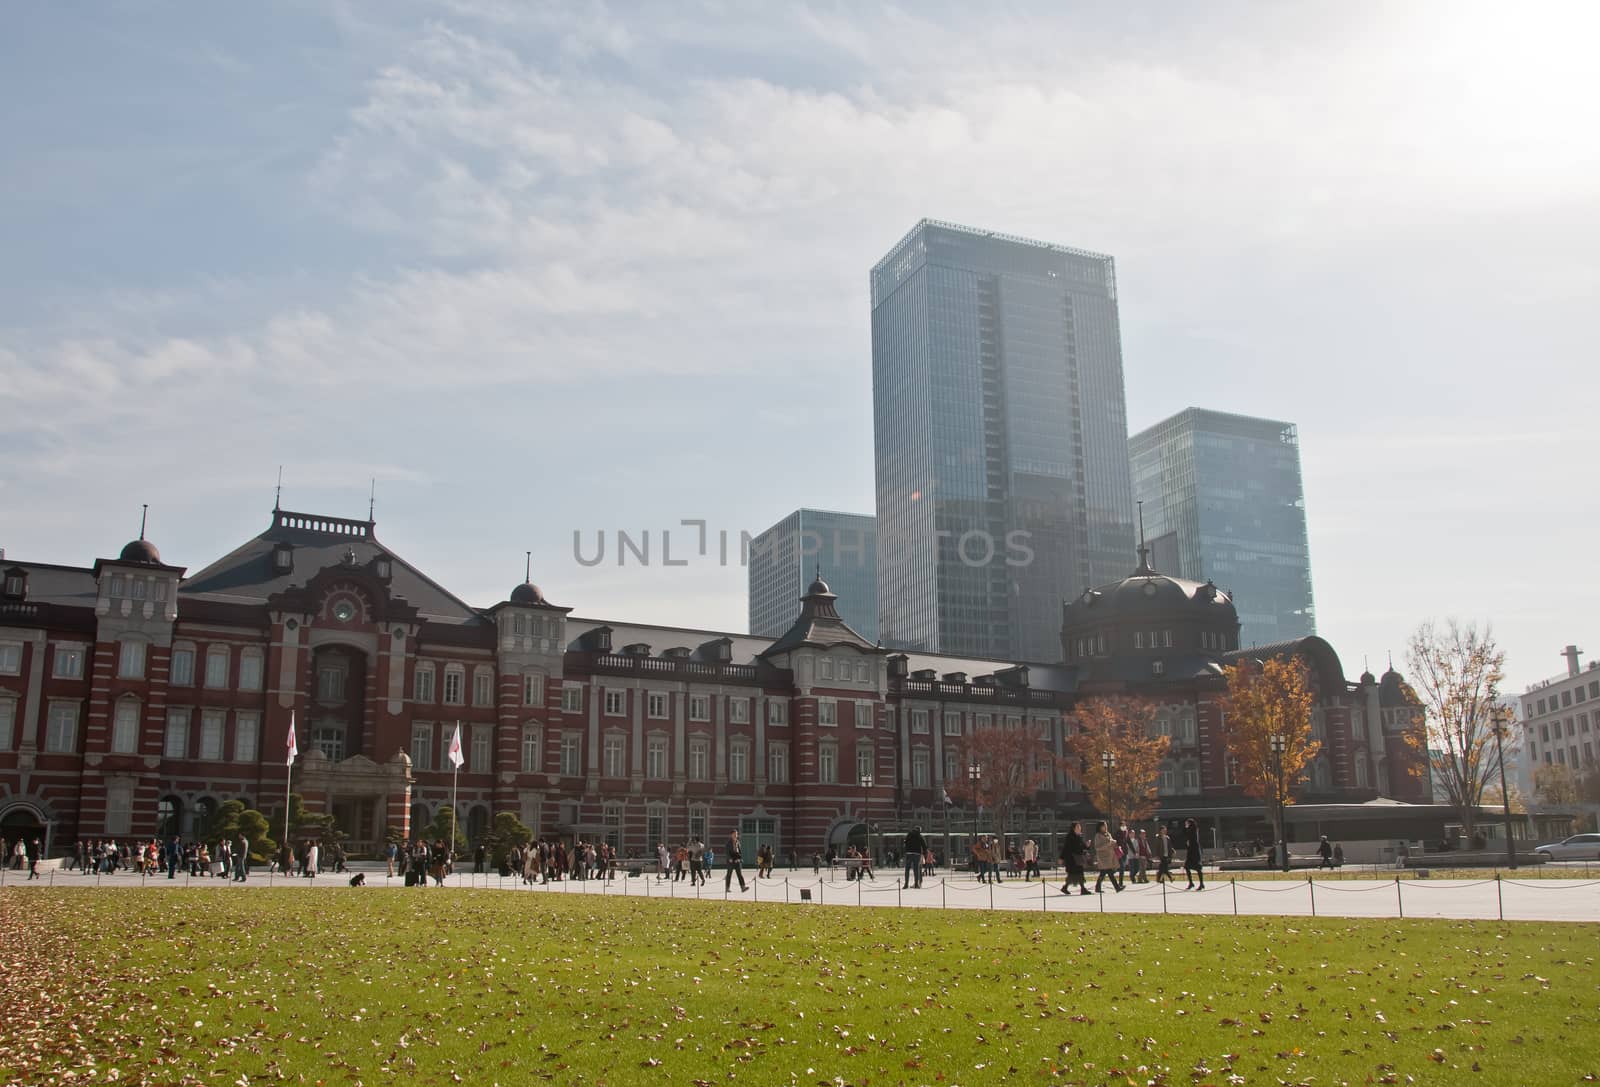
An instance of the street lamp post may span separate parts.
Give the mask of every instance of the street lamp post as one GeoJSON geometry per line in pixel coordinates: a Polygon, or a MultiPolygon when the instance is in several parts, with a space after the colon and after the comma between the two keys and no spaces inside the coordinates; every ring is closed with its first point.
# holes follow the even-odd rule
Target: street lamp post
{"type": "MultiPolygon", "coordinates": [[[[1104,768],[1106,777],[1106,790],[1107,808],[1111,807],[1113,802],[1112,794],[1113,790],[1113,784],[1112,773],[1117,761],[1115,753],[1110,751],[1103,751],[1101,758],[1102,764],[1104,768]]],[[[1113,816],[1111,812],[1107,812],[1108,822],[1112,820],[1113,816]]]]}
{"type": "Polygon", "coordinates": [[[976,760],[969,761],[968,771],[973,809],[973,825],[971,845],[976,845],[978,830],[978,789],[982,774],[982,767],[976,760]]]}
{"type": "Polygon", "coordinates": [[[1497,707],[1494,712],[1493,721],[1493,732],[1496,739],[1500,781],[1504,811],[1508,866],[1514,868],[1518,867],[1513,835],[1513,824],[1505,773],[1503,742],[1507,728],[1507,713],[1503,707],[1497,707]]]}
{"type": "Polygon", "coordinates": [[[868,816],[869,808],[869,791],[873,784],[873,776],[870,772],[860,776],[860,784],[863,790],[863,810],[862,815],[866,848],[866,855],[870,862],[872,851],[871,824],[868,816]]]}
{"type": "Polygon", "coordinates": [[[1274,796],[1276,808],[1278,840],[1275,848],[1279,853],[1279,862],[1283,871],[1289,871],[1286,838],[1283,769],[1284,754],[1286,749],[1286,737],[1282,734],[1271,734],[1270,739],[1270,747],[1274,756],[1275,772],[1275,792],[1274,796]]]}

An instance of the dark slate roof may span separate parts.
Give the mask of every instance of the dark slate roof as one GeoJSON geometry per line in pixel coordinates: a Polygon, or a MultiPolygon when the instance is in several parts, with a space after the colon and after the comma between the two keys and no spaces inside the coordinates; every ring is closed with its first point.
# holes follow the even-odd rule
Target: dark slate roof
{"type": "Polygon", "coordinates": [[[343,564],[351,551],[362,568],[381,555],[391,559],[390,593],[412,604],[428,621],[460,624],[484,622],[480,613],[375,540],[373,522],[302,514],[278,510],[269,529],[183,581],[179,598],[230,603],[259,604],[292,586],[303,585],[323,569],[343,564]],[[294,567],[289,573],[279,573],[273,565],[272,552],[279,542],[294,546],[294,567]]]}
{"type": "Polygon", "coordinates": [[[1342,665],[1335,650],[1322,637],[1312,636],[1238,649],[1221,655],[1222,664],[1231,665],[1243,659],[1262,660],[1298,654],[1308,659],[1326,691],[1343,691],[1347,685],[1342,670],[1342,665]]]}
{"type": "Polygon", "coordinates": [[[96,603],[98,592],[93,569],[27,562],[12,562],[8,560],[5,565],[19,567],[27,573],[27,603],[46,603],[93,608],[96,603]]]}
{"type": "Polygon", "coordinates": [[[838,614],[835,603],[837,598],[819,576],[809,587],[802,601],[801,613],[793,625],[761,655],[765,657],[778,655],[805,646],[827,648],[845,645],[870,653],[883,653],[882,647],[869,642],[846,623],[838,614]]]}
{"type": "Polygon", "coordinates": [[[1379,703],[1381,708],[1389,708],[1418,705],[1420,701],[1411,687],[1398,672],[1391,667],[1382,677],[1379,684],[1379,703]]]}

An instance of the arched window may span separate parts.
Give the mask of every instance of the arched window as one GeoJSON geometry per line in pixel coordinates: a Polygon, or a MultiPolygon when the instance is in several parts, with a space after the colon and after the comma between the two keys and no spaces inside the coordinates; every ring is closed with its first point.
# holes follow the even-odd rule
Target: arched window
{"type": "Polygon", "coordinates": [[[114,714],[111,747],[112,753],[125,754],[137,753],[139,745],[139,735],[142,716],[142,705],[136,698],[127,697],[117,701],[114,714]]]}
{"type": "Polygon", "coordinates": [[[478,805],[471,808],[468,814],[466,822],[466,833],[469,843],[476,845],[481,843],[488,829],[489,823],[489,812],[486,806],[478,805]]]}
{"type": "Polygon", "coordinates": [[[1369,777],[1366,752],[1358,752],[1355,757],[1354,764],[1354,771],[1355,787],[1360,788],[1367,788],[1369,783],[1369,777]]]}
{"type": "Polygon", "coordinates": [[[202,797],[194,802],[191,815],[188,838],[199,841],[203,836],[217,809],[217,803],[212,797],[202,797]]]}
{"type": "Polygon", "coordinates": [[[163,838],[181,833],[182,827],[183,801],[179,798],[171,795],[159,799],[157,809],[157,835],[163,838]]]}
{"type": "Polygon", "coordinates": [[[431,821],[431,815],[426,804],[421,802],[416,802],[411,805],[410,826],[410,836],[414,839],[418,838],[431,821]]]}

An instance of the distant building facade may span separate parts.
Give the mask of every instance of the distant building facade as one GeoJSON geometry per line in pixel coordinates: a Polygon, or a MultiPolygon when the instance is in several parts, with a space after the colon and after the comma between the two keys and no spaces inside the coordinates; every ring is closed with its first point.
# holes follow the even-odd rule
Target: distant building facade
{"type": "MultiPolygon", "coordinates": [[[[192,575],[140,539],[88,567],[11,561],[0,572],[0,835],[44,836],[56,856],[78,839],[197,835],[220,803],[237,798],[267,811],[282,802],[288,729],[298,730],[293,785],[311,812],[333,815],[357,856],[431,821],[453,794],[447,747],[458,723],[465,741],[456,815],[471,841],[480,841],[494,813],[511,811],[541,836],[610,841],[622,855],[649,856],[655,844],[742,831],[748,845],[802,858],[865,839],[869,821],[880,843],[918,823],[947,851],[963,856],[970,833],[996,831],[992,812],[950,807],[946,787],[965,779],[964,738],[987,728],[1027,729],[1037,737],[1049,778],[1025,808],[1025,830],[1051,853],[1074,819],[1093,818],[1080,771],[1062,760],[1071,711],[1085,694],[1116,692],[1157,699],[1176,746],[1159,782],[1162,819],[1194,814],[1212,840],[1246,839],[1265,826],[1261,807],[1228,778],[1218,668],[1238,655],[1236,617],[1224,592],[1147,570],[1088,592],[1063,610],[1060,637],[1073,658],[1059,666],[885,650],[850,627],[823,579],[805,586],[796,618],[779,638],[576,617],[527,581],[487,608],[466,604],[377,540],[374,522],[275,510],[268,529],[192,575]]],[[[1328,747],[1301,799],[1323,805],[1324,828],[1376,797],[1426,798],[1426,785],[1396,771],[1395,734],[1418,710],[1398,674],[1346,683],[1332,647],[1315,638],[1252,652],[1298,654],[1314,670],[1317,704],[1314,726],[1328,747]]],[[[1309,835],[1311,807],[1291,812],[1291,830],[1309,835]]]]}
{"type": "Polygon", "coordinates": [[[871,287],[879,613],[884,644],[906,649],[1036,661],[1057,660],[1059,604],[1087,586],[1106,582],[1122,571],[1133,546],[1132,506],[1126,449],[1126,416],[1114,263],[1108,256],[923,219],[870,272],[871,287]]]}
{"type": "Polygon", "coordinates": [[[1534,796],[1531,774],[1539,766],[1567,766],[1580,775],[1596,767],[1596,749],[1600,742],[1600,661],[1590,661],[1585,667],[1581,662],[1581,649],[1570,644],[1562,651],[1568,662],[1567,672],[1530,686],[1520,697],[1520,718],[1523,730],[1523,749],[1527,752],[1524,791],[1530,799],[1534,796]]]}
{"type": "Polygon", "coordinates": [[[1315,634],[1313,595],[1300,460],[1295,426],[1286,422],[1191,408],[1134,435],[1128,444],[1135,499],[1141,504],[1155,569],[1196,581],[1211,581],[1228,590],[1238,605],[1243,645],[1267,645],[1315,634]]]}
{"type": "Polygon", "coordinates": [[[798,616],[805,587],[820,571],[837,592],[841,617],[871,643],[878,641],[877,590],[877,534],[874,516],[801,508],[767,529],[751,541],[747,558],[749,634],[776,637],[788,629],[798,616]]]}

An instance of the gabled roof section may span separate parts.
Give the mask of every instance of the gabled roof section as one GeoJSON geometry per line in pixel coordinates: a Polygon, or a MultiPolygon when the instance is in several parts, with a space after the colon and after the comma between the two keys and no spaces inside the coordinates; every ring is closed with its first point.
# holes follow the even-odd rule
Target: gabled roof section
{"type": "Polygon", "coordinates": [[[181,599],[265,605],[268,599],[296,586],[303,586],[324,569],[349,563],[352,555],[356,566],[364,567],[381,556],[391,560],[390,593],[416,607],[423,618],[436,622],[465,624],[485,621],[480,613],[378,542],[375,536],[375,522],[299,513],[275,508],[269,529],[185,580],[179,589],[181,599]],[[284,572],[275,565],[273,553],[281,544],[292,548],[292,568],[284,572]]]}
{"type": "Polygon", "coordinates": [[[801,615],[786,633],[759,655],[764,658],[788,652],[803,646],[831,648],[846,644],[867,653],[884,653],[883,647],[874,645],[850,627],[838,614],[835,602],[837,598],[820,576],[810,585],[802,601],[801,615]]]}

